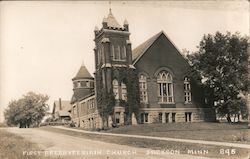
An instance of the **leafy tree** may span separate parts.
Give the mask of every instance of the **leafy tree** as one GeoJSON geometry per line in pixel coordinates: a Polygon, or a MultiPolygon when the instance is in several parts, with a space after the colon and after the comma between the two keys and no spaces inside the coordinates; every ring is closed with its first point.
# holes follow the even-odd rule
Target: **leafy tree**
{"type": "Polygon", "coordinates": [[[48,105],[46,103],[48,100],[50,98],[46,95],[38,94],[31,92],[29,92],[21,98],[17,100],[14,100],[10,102],[7,109],[5,110],[4,115],[8,125],[15,125],[15,126],[19,125],[20,128],[24,127],[37,126],[40,124],[48,109],[48,105]]]}
{"type": "Polygon", "coordinates": [[[247,51],[248,47],[248,37],[243,37],[238,33],[233,34],[229,33],[223,34],[217,31],[215,35],[205,35],[201,41],[199,46],[199,50],[193,54],[189,55],[188,56],[189,61],[192,65],[193,69],[197,71],[201,77],[203,82],[207,98],[210,101],[208,102],[216,105],[214,105],[219,115],[227,117],[228,122],[231,122],[230,115],[242,113],[246,113],[247,108],[245,99],[240,95],[249,91],[249,84],[250,82],[248,76],[249,56],[247,51]]]}

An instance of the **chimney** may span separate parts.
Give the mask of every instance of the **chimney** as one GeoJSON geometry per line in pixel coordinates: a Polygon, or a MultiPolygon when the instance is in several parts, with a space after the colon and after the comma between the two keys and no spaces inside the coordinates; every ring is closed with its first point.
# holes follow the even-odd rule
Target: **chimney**
{"type": "Polygon", "coordinates": [[[62,107],[61,98],[59,98],[59,110],[62,110],[62,107]]]}

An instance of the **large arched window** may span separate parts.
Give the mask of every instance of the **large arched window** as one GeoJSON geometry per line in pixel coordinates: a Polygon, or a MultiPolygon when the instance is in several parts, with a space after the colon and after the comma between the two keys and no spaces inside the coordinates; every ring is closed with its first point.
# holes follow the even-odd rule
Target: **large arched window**
{"type": "Polygon", "coordinates": [[[111,43],[111,51],[112,59],[115,61],[125,61],[126,59],[126,47],[123,45],[119,46],[121,45],[112,45],[111,43]]]}
{"type": "Polygon", "coordinates": [[[141,74],[139,78],[139,82],[140,94],[140,101],[144,103],[147,103],[148,102],[147,87],[147,77],[146,76],[141,74]]]}
{"type": "Polygon", "coordinates": [[[191,101],[191,90],[190,79],[187,77],[185,77],[184,80],[184,96],[185,94],[184,99],[185,99],[185,103],[190,103],[191,101]]]}
{"type": "Polygon", "coordinates": [[[115,78],[112,83],[113,87],[113,91],[115,99],[119,99],[119,87],[118,82],[115,78]]]}
{"type": "Polygon", "coordinates": [[[121,92],[122,98],[121,96],[122,100],[128,101],[127,100],[127,90],[126,83],[125,85],[122,81],[121,86],[121,92]]]}
{"type": "Polygon", "coordinates": [[[162,71],[158,74],[157,78],[158,90],[158,101],[161,103],[172,103],[174,102],[173,95],[173,82],[171,74],[166,71],[162,71]]]}

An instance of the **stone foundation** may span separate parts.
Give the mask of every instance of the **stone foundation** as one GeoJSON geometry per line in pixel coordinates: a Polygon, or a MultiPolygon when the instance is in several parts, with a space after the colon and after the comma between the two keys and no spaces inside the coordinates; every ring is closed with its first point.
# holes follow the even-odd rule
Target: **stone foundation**
{"type": "MultiPolygon", "coordinates": [[[[183,122],[197,122],[210,121],[214,121],[215,119],[215,115],[213,109],[205,108],[141,108],[139,113],[140,115],[139,119],[139,123],[162,123],[183,122]]],[[[72,119],[76,124],[77,127],[81,127],[85,129],[101,129],[104,127],[112,127],[112,123],[116,122],[115,116],[109,116],[107,120],[103,123],[102,119],[98,112],[97,111],[95,112],[87,115],[72,119]]],[[[114,109],[114,113],[118,112],[119,114],[119,123],[115,123],[120,126],[124,125],[124,108],[118,107],[114,109]]]]}
{"type": "Polygon", "coordinates": [[[113,123],[114,123],[121,126],[124,125],[124,111],[125,111],[123,107],[115,107],[114,110],[114,114],[117,113],[119,114],[118,119],[119,119],[119,123],[116,123],[117,120],[116,119],[115,115],[111,116],[108,116],[108,119],[103,122],[101,117],[98,111],[96,111],[93,113],[87,114],[89,115],[82,116],[79,118],[73,118],[72,120],[75,124],[77,127],[81,127],[85,129],[102,129],[103,127],[107,127],[111,128],[113,123]]]}
{"type": "Polygon", "coordinates": [[[98,112],[96,112],[83,116],[79,117],[81,118],[75,118],[71,120],[74,122],[75,122],[77,127],[81,127],[85,129],[96,129],[100,128],[101,130],[102,126],[102,120],[98,112]]]}
{"type": "Polygon", "coordinates": [[[139,113],[140,115],[140,123],[162,123],[181,122],[196,122],[209,121],[213,121],[215,120],[214,115],[214,113],[212,109],[204,108],[141,108],[139,113]],[[147,114],[148,117],[147,118],[145,114],[147,114]]]}

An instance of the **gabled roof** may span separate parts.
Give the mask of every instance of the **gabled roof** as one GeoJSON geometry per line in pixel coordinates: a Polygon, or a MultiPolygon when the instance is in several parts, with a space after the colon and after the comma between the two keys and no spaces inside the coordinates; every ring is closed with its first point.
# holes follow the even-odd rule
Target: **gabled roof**
{"type": "Polygon", "coordinates": [[[138,46],[134,49],[133,49],[132,53],[132,57],[133,61],[135,61],[142,56],[142,55],[153,43],[162,33],[163,32],[161,32],[157,34],[147,40],[143,43],[138,46]]]}
{"type": "Polygon", "coordinates": [[[57,101],[54,101],[53,110],[52,114],[53,112],[53,114],[58,111],[63,111],[68,112],[71,108],[71,106],[70,101],[62,100],[61,100],[61,109],[60,106],[60,101],[59,100],[55,100],[57,101]]]}
{"type": "Polygon", "coordinates": [[[164,32],[165,31],[162,31],[153,36],[143,43],[139,45],[139,46],[134,49],[133,48],[132,54],[133,66],[144,54],[152,45],[161,35],[164,35],[177,50],[180,53],[178,54],[184,58],[177,47],[176,46],[168,37],[164,32]]]}
{"type": "Polygon", "coordinates": [[[92,79],[93,78],[83,63],[76,75],[72,80],[81,79],[87,78],[90,79],[88,78],[92,79]]]}
{"type": "Polygon", "coordinates": [[[108,17],[103,19],[103,22],[107,22],[107,26],[111,28],[121,28],[122,29],[123,28],[117,21],[113,15],[111,11],[111,8],[109,11],[108,17]]]}

